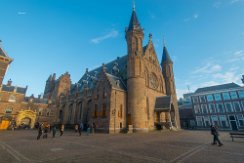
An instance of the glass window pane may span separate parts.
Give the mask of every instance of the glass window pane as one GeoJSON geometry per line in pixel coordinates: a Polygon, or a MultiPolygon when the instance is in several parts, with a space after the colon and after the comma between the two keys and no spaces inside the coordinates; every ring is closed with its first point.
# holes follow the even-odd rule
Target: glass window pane
{"type": "Polygon", "coordinates": [[[236,112],[240,112],[241,110],[239,102],[233,102],[234,108],[236,112]]]}
{"type": "Polygon", "coordinates": [[[204,116],[204,121],[205,127],[209,127],[210,125],[210,120],[209,116],[204,116]]]}
{"type": "Polygon", "coordinates": [[[197,126],[198,126],[202,127],[203,125],[202,117],[198,116],[196,116],[196,118],[197,126]]]}
{"type": "Polygon", "coordinates": [[[217,116],[216,115],[212,115],[214,116],[211,116],[212,124],[216,125],[214,126],[219,126],[219,121],[217,116]]]}
{"type": "Polygon", "coordinates": [[[201,103],[205,103],[206,101],[206,100],[205,96],[199,96],[200,100],[201,103]]]}
{"type": "Polygon", "coordinates": [[[219,94],[215,94],[214,93],[215,101],[221,101],[221,95],[219,94]]]}
{"type": "Polygon", "coordinates": [[[230,100],[230,96],[228,92],[226,92],[221,95],[223,95],[223,99],[226,100],[230,100]]]}
{"type": "Polygon", "coordinates": [[[194,110],[195,114],[200,114],[201,113],[200,108],[200,106],[198,105],[194,105],[194,110]]]}
{"type": "Polygon", "coordinates": [[[227,128],[229,125],[227,119],[225,115],[221,115],[220,117],[219,115],[220,124],[223,128],[227,128]]]}
{"type": "Polygon", "coordinates": [[[209,112],[212,113],[216,113],[216,109],[214,104],[210,103],[212,104],[209,104],[209,112]]]}
{"type": "Polygon", "coordinates": [[[231,98],[232,99],[237,99],[238,97],[236,92],[230,92],[231,98]]]}
{"type": "Polygon", "coordinates": [[[207,105],[206,104],[202,104],[201,106],[202,112],[203,114],[207,114],[208,112],[207,105]]]}
{"type": "Polygon", "coordinates": [[[240,91],[238,93],[240,98],[244,98],[244,90],[240,91]]]}
{"type": "Polygon", "coordinates": [[[191,98],[193,99],[193,103],[198,103],[198,97],[196,96],[191,98]]]}
{"type": "Polygon", "coordinates": [[[224,105],[221,103],[217,103],[219,104],[216,104],[218,112],[220,113],[224,113],[225,112],[224,109],[224,105]]]}
{"type": "Polygon", "coordinates": [[[238,123],[240,127],[244,127],[244,120],[243,115],[237,115],[237,117],[238,123]]]}
{"type": "Polygon", "coordinates": [[[233,112],[234,111],[231,103],[225,103],[226,112],[233,112]]]}
{"type": "Polygon", "coordinates": [[[213,95],[207,95],[207,101],[211,102],[212,100],[213,102],[213,95]]]}

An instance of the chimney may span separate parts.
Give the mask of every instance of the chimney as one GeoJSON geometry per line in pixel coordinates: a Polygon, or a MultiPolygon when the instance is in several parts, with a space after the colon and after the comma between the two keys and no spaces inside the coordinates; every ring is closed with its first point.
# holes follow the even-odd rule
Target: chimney
{"type": "Polygon", "coordinates": [[[10,78],[7,82],[7,86],[10,86],[8,87],[12,86],[12,80],[10,78]]]}

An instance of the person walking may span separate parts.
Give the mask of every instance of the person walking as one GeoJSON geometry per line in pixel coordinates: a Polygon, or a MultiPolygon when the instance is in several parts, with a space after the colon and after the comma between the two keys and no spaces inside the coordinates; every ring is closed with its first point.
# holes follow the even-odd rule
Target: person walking
{"type": "Polygon", "coordinates": [[[75,133],[79,132],[78,131],[78,127],[79,128],[78,124],[75,124],[75,133]]]}
{"type": "Polygon", "coordinates": [[[79,134],[81,137],[82,132],[84,127],[82,122],[81,122],[78,129],[79,134]]]}
{"type": "Polygon", "coordinates": [[[96,131],[96,126],[95,122],[93,122],[92,129],[92,130],[93,135],[96,131]]]}
{"type": "Polygon", "coordinates": [[[56,129],[56,125],[53,125],[52,128],[52,137],[55,138],[57,127],[56,129]]]}
{"type": "Polygon", "coordinates": [[[87,124],[87,137],[89,135],[90,131],[90,126],[91,125],[87,124]]]}
{"type": "Polygon", "coordinates": [[[41,136],[43,131],[42,130],[42,124],[39,124],[38,129],[38,133],[37,140],[39,140],[41,136]]]}
{"type": "Polygon", "coordinates": [[[61,124],[60,131],[60,136],[62,136],[64,132],[64,124],[61,124]]]}
{"type": "Polygon", "coordinates": [[[218,142],[218,146],[222,146],[223,145],[219,139],[219,134],[216,126],[215,125],[211,125],[210,127],[211,129],[211,133],[213,136],[213,141],[212,145],[216,145],[218,142]]]}
{"type": "Polygon", "coordinates": [[[48,135],[48,131],[49,127],[47,123],[46,125],[45,123],[43,131],[44,132],[43,137],[43,139],[47,139],[48,135]]]}

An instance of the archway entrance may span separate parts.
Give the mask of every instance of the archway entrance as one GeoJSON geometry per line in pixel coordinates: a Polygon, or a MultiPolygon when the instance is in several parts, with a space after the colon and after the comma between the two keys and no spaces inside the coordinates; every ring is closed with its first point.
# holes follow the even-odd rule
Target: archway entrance
{"type": "Polygon", "coordinates": [[[23,110],[25,111],[20,111],[18,115],[17,116],[16,121],[16,125],[18,126],[22,125],[29,126],[31,128],[33,128],[36,120],[36,112],[29,110],[23,110]]]}

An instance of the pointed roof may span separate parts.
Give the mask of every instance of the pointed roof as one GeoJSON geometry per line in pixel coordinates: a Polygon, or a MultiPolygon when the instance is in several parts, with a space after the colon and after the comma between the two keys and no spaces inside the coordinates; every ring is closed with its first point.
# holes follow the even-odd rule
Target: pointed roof
{"type": "Polygon", "coordinates": [[[133,7],[133,9],[130,22],[129,25],[128,30],[141,29],[140,24],[137,17],[135,9],[133,7]]]}
{"type": "Polygon", "coordinates": [[[166,63],[173,63],[173,61],[171,59],[167,49],[165,45],[163,49],[163,54],[161,64],[166,63]]]}
{"type": "Polygon", "coordinates": [[[7,55],[1,47],[0,48],[0,56],[7,57],[9,57],[7,55]]]}

